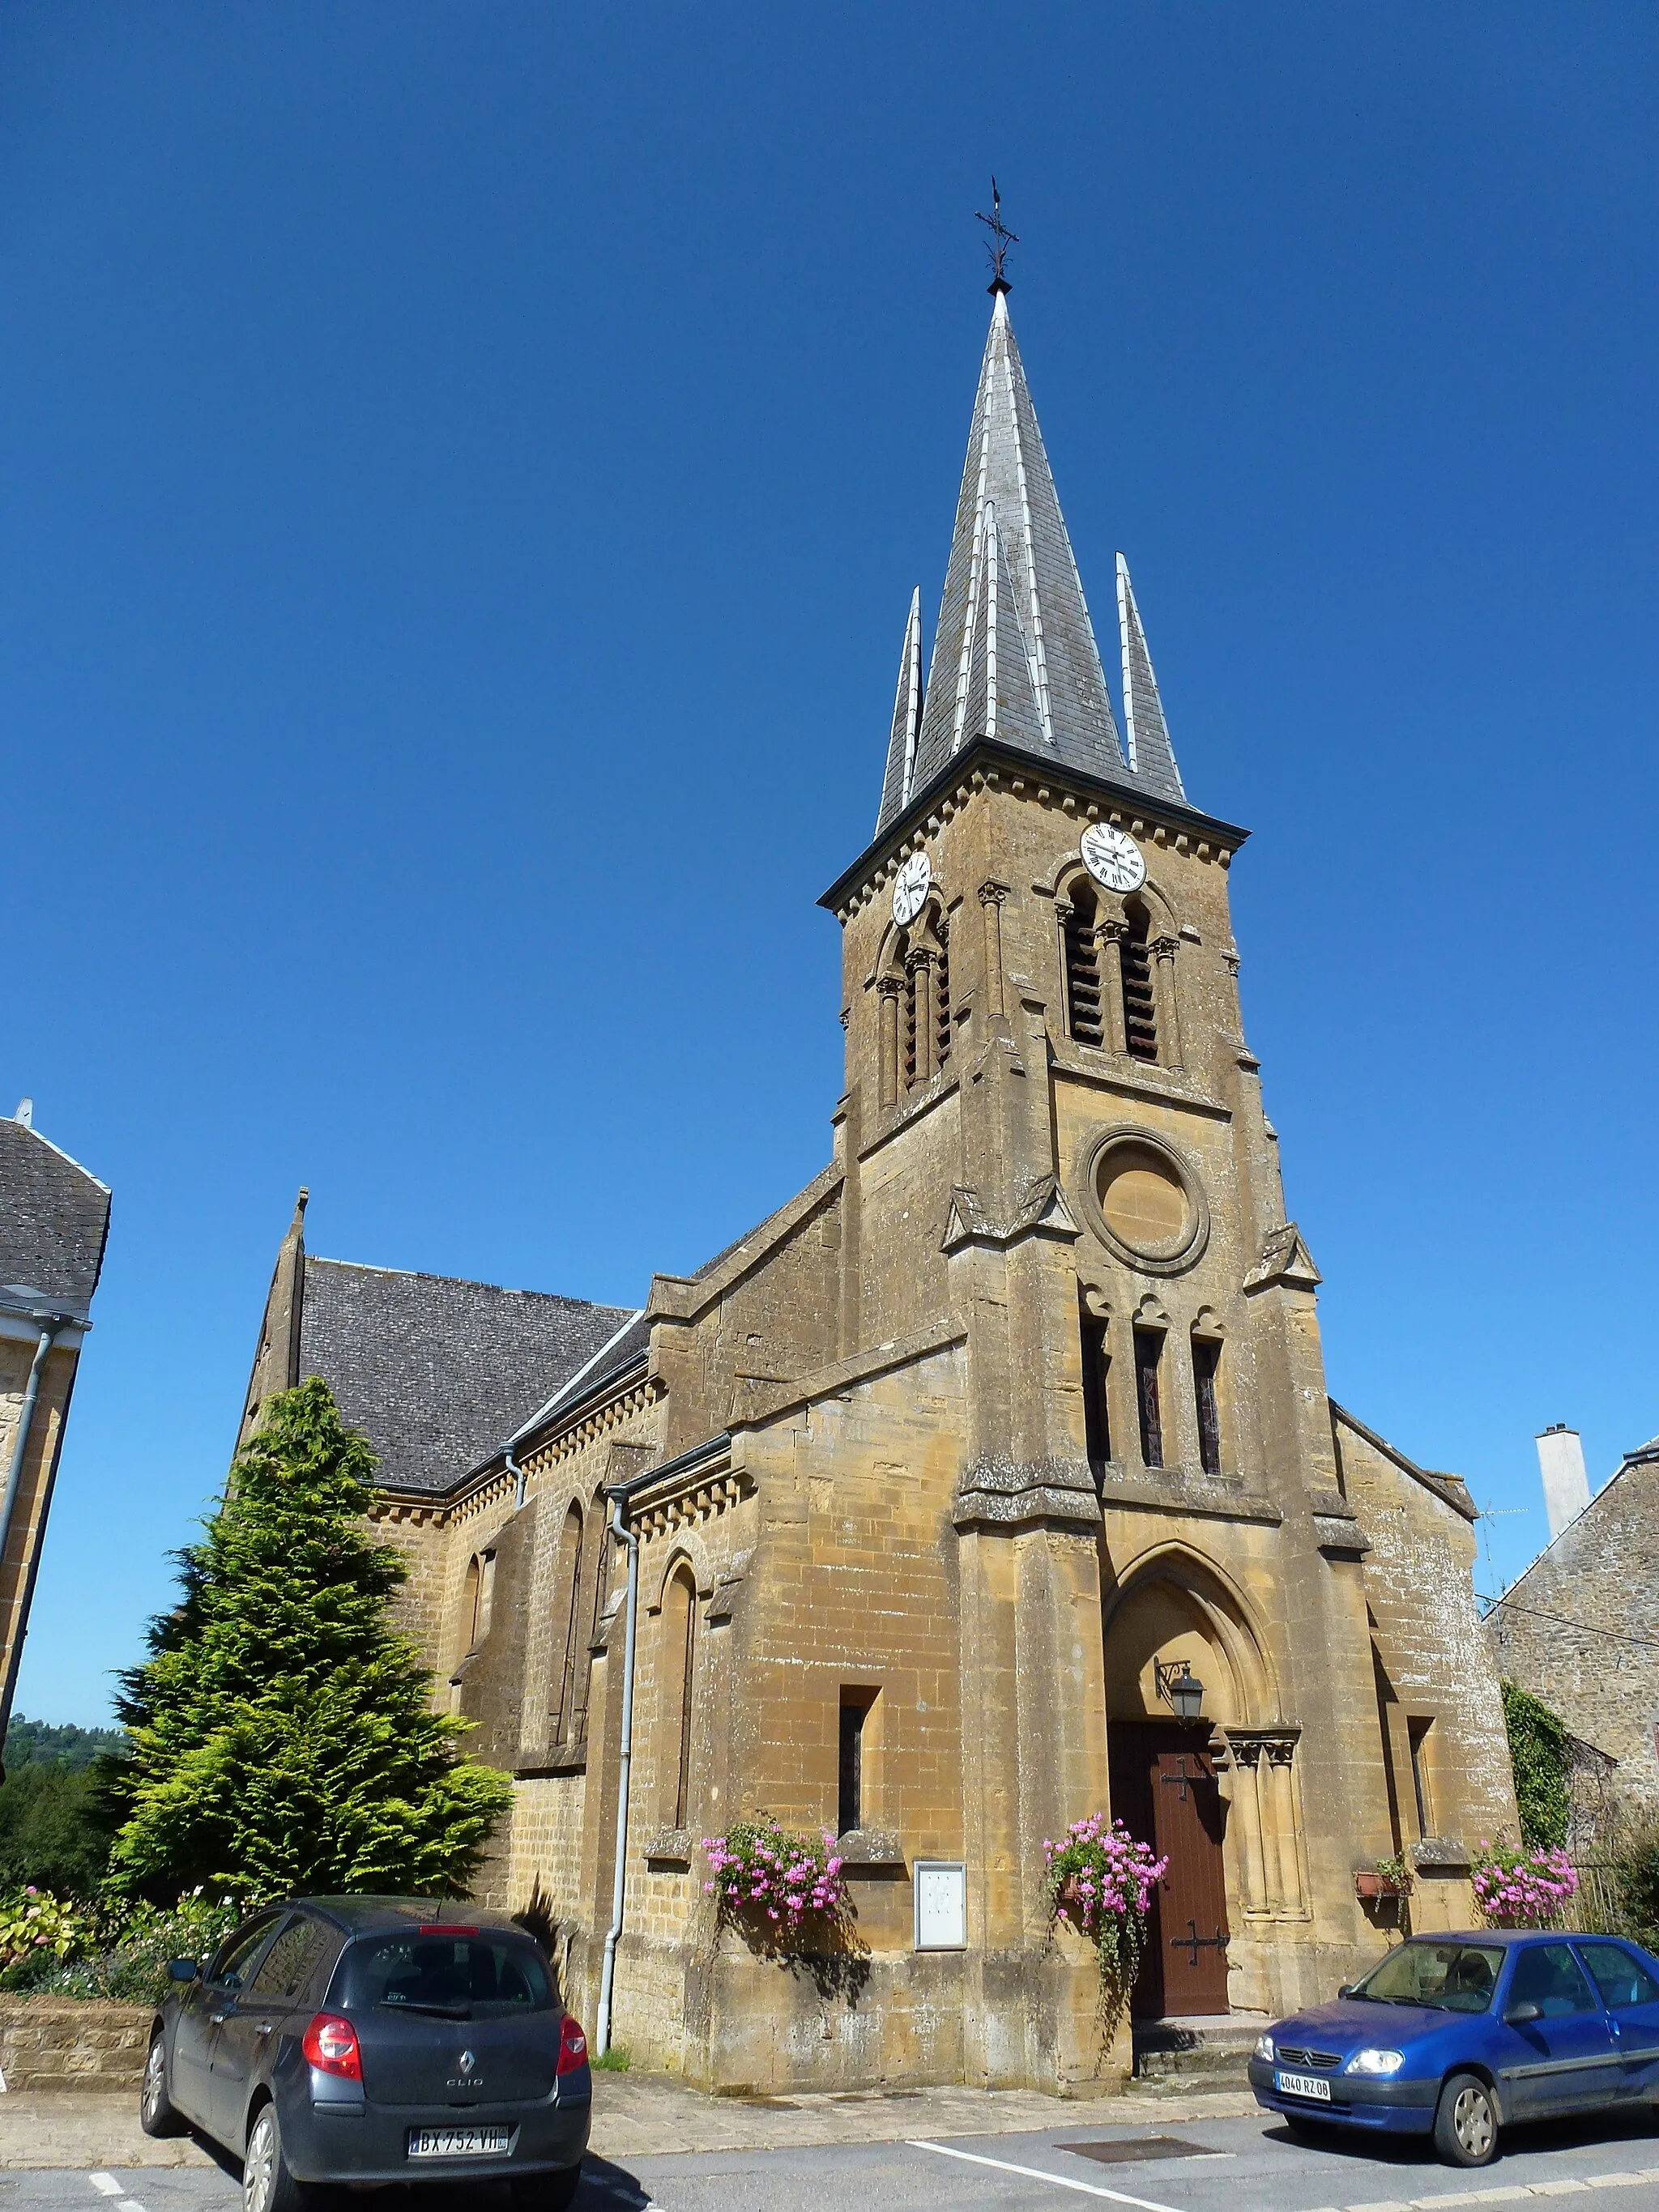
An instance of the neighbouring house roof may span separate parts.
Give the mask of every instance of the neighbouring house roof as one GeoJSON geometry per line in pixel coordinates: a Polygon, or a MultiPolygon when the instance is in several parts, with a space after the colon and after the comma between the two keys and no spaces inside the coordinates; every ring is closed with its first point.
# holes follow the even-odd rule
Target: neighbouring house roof
{"type": "Polygon", "coordinates": [[[108,1231],[111,1194],[107,1187],[21,1120],[0,1120],[0,1304],[86,1320],[100,1271],[108,1231]]]}
{"type": "Polygon", "coordinates": [[[526,1413],[565,1389],[629,1322],[631,1310],[455,1279],[375,1267],[304,1255],[298,1372],[326,1379],[345,1419],[368,1437],[379,1458],[375,1482],[390,1489],[443,1492],[489,1460],[525,1421],[526,1413]]]}

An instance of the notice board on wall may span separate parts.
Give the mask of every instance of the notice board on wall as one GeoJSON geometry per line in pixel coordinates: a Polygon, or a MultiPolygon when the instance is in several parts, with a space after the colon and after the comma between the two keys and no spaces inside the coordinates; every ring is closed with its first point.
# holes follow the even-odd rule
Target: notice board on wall
{"type": "Polygon", "coordinates": [[[966,1948],[966,1875],[963,1863],[919,1860],[914,1863],[915,1948],[919,1950],[963,1949],[966,1948]]]}

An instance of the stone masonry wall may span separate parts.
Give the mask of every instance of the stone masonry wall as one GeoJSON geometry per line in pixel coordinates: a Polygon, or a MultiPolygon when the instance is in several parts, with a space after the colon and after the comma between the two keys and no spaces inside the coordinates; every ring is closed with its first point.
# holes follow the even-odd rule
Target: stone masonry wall
{"type": "Polygon", "coordinates": [[[155,2013],[151,2007],[113,2002],[35,1996],[0,1998],[0,2070],[7,2091],[136,2091],[140,2081],[155,2013]]]}
{"type": "Polygon", "coordinates": [[[1619,1759],[1618,1789],[1650,1798],[1659,1796],[1659,1765],[1655,1732],[1659,1726],[1659,1583],[1655,1577],[1656,1529],[1659,1529],[1659,1459],[1631,1459],[1506,1594],[1485,1620],[1485,1636],[1498,1674],[1543,1700],[1577,1735],[1619,1759]]]}

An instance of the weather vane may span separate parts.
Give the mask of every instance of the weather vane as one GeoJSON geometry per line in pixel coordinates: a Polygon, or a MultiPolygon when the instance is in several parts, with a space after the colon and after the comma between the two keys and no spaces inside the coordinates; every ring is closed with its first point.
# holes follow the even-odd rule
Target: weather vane
{"type": "Polygon", "coordinates": [[[1018,237],[1006,227],[1001,217],[1000,190],[993,175],[993,213],[989,216],[976,211],[976,219],[985,225],[993,235],[987,248],[993,270],[993,281],[988,289],[994,295],[1008,291],[1011,288],[1005,274],[1005,258],[1009,246],[1019,242],[1018,237]]]}

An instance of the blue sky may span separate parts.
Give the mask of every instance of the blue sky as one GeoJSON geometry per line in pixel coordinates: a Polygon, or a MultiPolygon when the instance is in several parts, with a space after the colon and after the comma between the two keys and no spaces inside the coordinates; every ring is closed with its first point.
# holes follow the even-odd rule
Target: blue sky
{"type": "Polygon", "coordinates": [[[46,1718],[96,1721],[227,1462],[274,1249],[303,1181],[314,1251],[630,1303],[765,1215],[823,1164],[840,1073],[836,927],[813,901],[869,836],[908,594],[936,607],[988,305],[975,210],[997,171],[1018,232],[1012,310],[1086,586],[1109,608],[1114,548],[1127,550],[1189,792],[1255,832],[1233,872],[1246,1015],[1297,1215],[1327,1279],[1322,1312],[1333,1393],[1426,1464],[1461,1470],[1491,1506],[1489,1589],[1542,1541],[1533,1432],[1576,1422],[1597,1479],[1659,1424],[1651,1312],[1655,1240],[1656,380],[1659,18],[1643,5],[1100,6],[561,7],[357,0],[349,8],[15,0],[0,13],[0,646],[9,964],[0,1096],[114,1186],[112,1241],[67,1443],[18,1704],[46,1718]]]}

